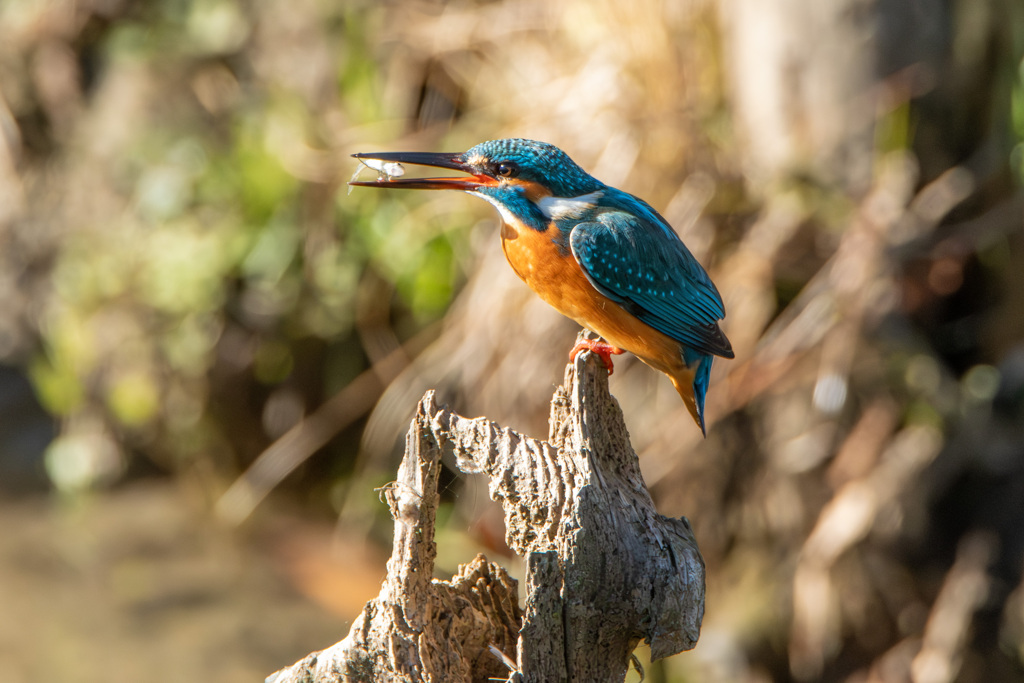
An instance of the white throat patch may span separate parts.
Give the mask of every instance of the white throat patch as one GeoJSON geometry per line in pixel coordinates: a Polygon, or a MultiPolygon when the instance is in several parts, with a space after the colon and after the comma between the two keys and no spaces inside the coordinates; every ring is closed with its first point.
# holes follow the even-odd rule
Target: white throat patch
{"type": "Polygon", "coordinates": [[[499,212],[503,220],[507,224],[514,225],[518,222],[515,217],[501,202],[486,194],[480,192],[469,190],[467,194],[473,195],[481,198],[492,204],[499,212]]]}
{"type": "Polygon", "coordinates": [[[599,190],[588,194],[570,198],[547,196],[535,203],[539,209],[548,219],[555,220],[579,215],[593,208],[603,195],[603,191],[599,190]]]}

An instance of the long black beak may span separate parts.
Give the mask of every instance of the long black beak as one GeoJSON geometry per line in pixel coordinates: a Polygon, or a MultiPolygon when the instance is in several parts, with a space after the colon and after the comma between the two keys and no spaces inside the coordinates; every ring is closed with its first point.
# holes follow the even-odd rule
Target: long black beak
{"type": "Polygon", "coordinates": [[[398,152],[384,152],[380,153],[360,153],[351,155],[363,162],[370,168],[379,172],[379,178],[373,181],[351,181],[349,185],[365,187],[379,187],[401,189],[448,189],[471,190],[484,185],[493,184],[494,180],[487,176],[479,174],[469,166],[460,160],[460,153],[398,152]],[[473,174],[474,177],[398,178],[392,171],[397,168],[388,164],[406,164],[451,169],[473,174]]]}

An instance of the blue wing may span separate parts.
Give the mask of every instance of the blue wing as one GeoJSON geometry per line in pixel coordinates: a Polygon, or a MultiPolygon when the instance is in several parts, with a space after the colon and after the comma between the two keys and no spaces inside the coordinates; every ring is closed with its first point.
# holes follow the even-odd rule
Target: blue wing
{"type": "Polygon", "coordinates": [[[707,274],[678,237],[667,225],[656,225],[625,211],[612,209],[598,213],[593,221],[577,224],[570,233],[571,251],[591,284],[603,294],[621,305],[640,320],[684,345],[693,351],[730,358],[734,355],[730,344],[718,324],[725,314],[721,297],[707,274]]]}

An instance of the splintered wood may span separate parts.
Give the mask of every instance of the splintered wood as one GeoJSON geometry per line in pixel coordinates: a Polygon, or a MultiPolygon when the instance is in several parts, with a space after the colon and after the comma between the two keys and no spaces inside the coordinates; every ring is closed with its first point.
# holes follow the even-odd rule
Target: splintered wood
{"type": "Polygon", "coordinates": [[[635,646],[642,640],[649,642],[653,660],[693,648],[699,635],[704,603],[704,566],[687,519],[658,516],[643,480],[617,403],[608,392],[607,373],[593,354],[583,353],[567,367],[564,385],[556,390],[551,407],[550,433],[547,442],[529,438],[482,418],[470,420],[437,406],[432,391],[423,396],[410,429],[398,480],[384,491],[396,524],[393,551],[380,595],[368,604],[344,640],[268,677],[268,683],[364,681],[623,681],[635,646]],[[431,580],[435,555],[434,530],[440,457],[444,447],[453,448],[460,470],[489,476],[491,498],[504,505],[507,544],[527,561],[525,612],[519,608],[516,582],[501,568],[480,555],[449,581],[431,580]]]}

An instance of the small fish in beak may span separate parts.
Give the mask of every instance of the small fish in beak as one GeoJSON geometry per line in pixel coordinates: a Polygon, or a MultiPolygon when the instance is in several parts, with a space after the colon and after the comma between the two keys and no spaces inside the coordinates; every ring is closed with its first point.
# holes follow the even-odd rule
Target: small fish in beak
{"type": "MultiPolygon", "coordinates": [[[[359,158],[361,164],[356,170],[350,179],[350,183],[357,181],[361,173],[367,168],[377,171],[378,175],[377,180],[390,182],[394,177],[400,177],[405,174],[405,168],[401,163],[384,161],[370,158],[359,158]]],[[[351,194],[353,185],[349,185],[348,194],[351,194]]]]}

